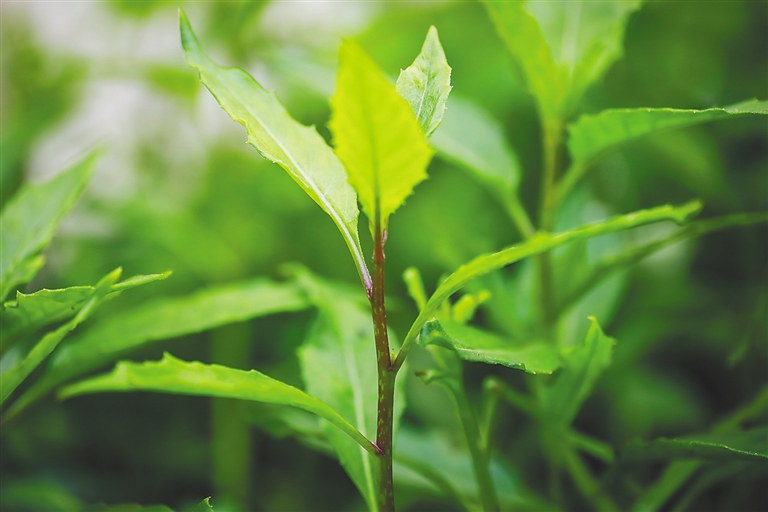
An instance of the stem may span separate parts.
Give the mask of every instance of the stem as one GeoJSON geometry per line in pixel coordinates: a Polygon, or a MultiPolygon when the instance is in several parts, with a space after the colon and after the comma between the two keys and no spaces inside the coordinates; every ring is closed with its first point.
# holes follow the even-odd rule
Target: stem
{"type": "Polygon", "coordinates": [[[394,389],[396,370],[392,369],[388,338],[384,291],[384,250],[385,236],[382,228],[377,204],[375,227],[371,300],[376,352],[378,383],[378,403],[377,434],[376,442],[381,452],[379,459],[379,507],[382,512],[394,512],[394,497],[392,463],[393,447],[393,429],[394,389]]]}
{"type": "Polygon", "coordinates": [[[521,203],[517,194],[515,194],[505,198],[504,204],[510,217],[516,226],[523,238],[529,238],[535,233],[535,229],[525,209],[521,203]]]}

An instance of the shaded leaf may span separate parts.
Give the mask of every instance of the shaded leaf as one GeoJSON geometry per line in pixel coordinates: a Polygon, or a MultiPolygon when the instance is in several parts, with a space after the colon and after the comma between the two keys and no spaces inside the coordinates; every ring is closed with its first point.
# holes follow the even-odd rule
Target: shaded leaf
{"type": "Polygon", "coordinates": [[[540,383],[538,390],[539,401],[544,412],[554,418],[562,424],[569,425],[572,421],[582,404],[591,393],[597,380],[602,373],[610,364],[615,340],[605,335],[602,331],[595,318],[590,317],[591,325],[582,346],[562,350],[562,370],[554,375],[551,380],[545,383],[540,383]]]}
{"type": "Polygon", "coordinates": [[[59,223],[66,213],[71,209],[89,181],[97,154],[93,153],[44,184],[38,185],[26,185],[21,188],[0,214],[0,300],[3,300],[14,287],[29,281],[43,265],[44,260],[37,254],[48,245],[59,223]]]}
{"type": "Polygon", "coordinates": [[[625,458],[636,460],[693,459],[718,460],[740,459],[758,461],[768,459],[768,425],[744,431],[712,433],[671,439],[661,438],[651,441],[635,441],[629,444],[624,453],[625,458]]]}
{"type": "Polygon", "coordinates": [[[227,286],[204,289],[189,297],[156,299],[129,311],[115,315],[96,325],[81,336],[61,347],[53,356],[43,376],[8,411],[9,418],[57,386],[72,378],[111,362],[150,342],[191,334],[223,325],[279,312],[300,310],[308,306],[306,299],[294,286],[261,279],[227,286]]]}
{"type": "Polygon", "coordinates": [[[368,274],[362,254],[357,229],[358,208],[356,194],[348,182],[344,167],[331,149],[313,127],[304,126],[293,119],[280,103],[274,94],[263,89],[254,78],[240,68],[225,68],[217,65],[203,52],[184,12],[180,10],[180,26],[182,43],[188,64],[199,71],[201,81],[210,91],[231,118],[245,126],[249,142],[267,159],[282,166],[302,188],[335,222],[356,262],[361,278],[365,281],[368,274]]]}
{"type": "Polygon", "coordinates": [[[428,321],[419,339],[420,345],[425,346],[435,344],[455,351],[461,359],[492,364],[499,364],[512,368],[520,369],[533,374],[542,373],[549,374],[556,370],[560,365],[558,352],[552,344],[538,342],[523,346],[517,346],[509,341],[492,334],[473,327],[448,320],[441,319],[428,321]]]}
{"type": "MultiPolygon", "coordinates": [[[[3,343],[10,339],[30,333],[44,326],[73,316],[79,308],[96,289],[91,286],[75,286],[70,288],[52,290],[44,289],[31,294],[16,292],[16,300],[4,303],[0,323],[4,338],[3,343]]],[[[113,285],[106,298],[114,297],[118,292],[155,281],[166,279],[172,273],[169,271],[162,274],[135,276],[113,285]]]]}
{"type": "Polygon", "coordinates": [[[53,512],[74,512],[82,510],[84,506],[78,497],[71,493],[65,486],[58,482],[44,478],[25,480],[16,480],[5,477],[3,483],[3,489],[0,495],[0,506],[4,510],[43,510],[53,512]]]}
{"type": "Polygon", "coordinates": [[[448,64],[435,27],[431,25],[421,51],[411,66],[401,71],[396,83],[396,90],[409,104],[414,112],[427,139],[431,136],[440,124],[446,109],[446,102],[451,89],[450,80],[451,68],[448,64]]]}
{"type": "Polygon", "coordinates": [[[329,127],[332,131],[337,154],[346,167],[350,182],[357,192],[364,210],[373,226],[378,213],[384,229],[388,218],[405,200],[416,185],[427,177],[425,170],[432,153],[411,107],[358,45],[350,41],[345,41],[340,49],[336,91],[331,100],[332,114],[329,127]]]}
{"type": "Polygon", "coordinates": [[[85,512],[174,512],[172,509],[164,505],[151,505],[145,506],[134,503],[125,503],[121,504],[111,505],[102,504],[90,506],[85,508],[85,512]]]}
{"type": "Polygon", "coordinates": [[[308,395],[299,389],[276,380],[254,370],[244,371],[213,364],[209,365],[198,362],[186,362],[175,358],[166,352],[161,360],[139,363],[120,361],[111,373],[95,376],[64,387],[59,393],[59,398],[64,399],[80,395],[107,392],[150,391],[175,394],[240,399],[292,406],[309,411],[329,421],[371,452],[377,453],[372,444],[340,415],[324,402],[308,395]]]}
{"type": "Polygon", "coordinates": [[[4,402],[10,395],[37,366],[53,351],[69,332],[73,330],[83,321],[102,303],[113,284],[119,279],[122,269],[118,268],[106,276],[98,283],[90,294],[87,301],[77,313],[73,319],[46,335],[32,348],[28,354],[0,376],[0,403],[4,402]]]}

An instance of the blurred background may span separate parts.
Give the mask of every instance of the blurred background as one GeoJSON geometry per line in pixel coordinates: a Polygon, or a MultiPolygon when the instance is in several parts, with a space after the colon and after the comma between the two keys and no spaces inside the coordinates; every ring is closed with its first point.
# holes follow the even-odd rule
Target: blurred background
{"type": "MultiPolygon", "coordinates": [[[[22,183],[48,179],[94,147],[104,148],[92,182],[46,252],[48,263],[26,290],[90,284],[119,265],[126,276],[174,270],[171,279],[137,289],[102,307],[101,317],[158,295],[181,296],[207,286],[262,276],[281,279],[281,264],[297,261],[323,277],[358,284],[356,271],[332,222],[280,168],[262,159],[185,64],[178,33],[178,7],[183,5],[205,48],[218,63],[244,68],[275,93],[297,120],[315,125],[326,139],[337,49],[342,37],[356,39],[392,78],[412,62],[430,25],[436,25],[452,71],[453,92],[483,107],[500,123],[522,166],[521,199],[532,213],[538,199],[541,152],[536,108],[480,3],[471,2],[178,2],[128,0],[103,2],[2,2],[0,200],[4,205],[22,183]]],[[[618,340],[614,363],[577,419],[577,428],[619,446],[635,437],[674,436],[700,431],[756,393],[768,376],[768,232],[763,226],[720,232],[670,248],[609,281],[573,313],[576,323],[597,312],[604,331],[618,340]]],[[[361,498],[335,459],[259,427],[227,449],[246,454],[247,482],[240,482],[214,463],[215,438],[209,399],[148,394],[93,395],[60,403],[49,397],[3,428],[0,444],[0,493],[7,497],[26,489],[56,497],[50,510],[68,510],[67,503],[160,503],[179,509],[210,495],[234,508],[245,503],[247,510],[361,510],[361,498]]],[[[768,96],[768,3],[736,2],[649,2],[629,18],[624,56],[588,94],[579,114],[615,107],[709,108],[768,96]]],[[[696,126],[641,139],[610,154],[588,176],[561,212],[563,226],[666,203],[702,198],[705,216],[768,209],[768,125],[764,118],[746,118],[696,126]]],[[[408,265],[420,268],[429,292],[440,277],[473,257],[517,242],[519,235],[493,194],[466,172],[436,157],[428,168],[429,176],[391,220],[387,250],[390,319],[395,332],[404,334],[416,314],[400,276],[408,265]]],[[[295,353],[314,315],[313,311],[277,315],[153,345],[130,356],[135,360],[158,359],[164,349],[183,359],[213,362],[216,339],[241,345],[242,358],[229,364],[261,371],[295,384],[301,384],[295,353]]],[[[405,422],[460,444],[462,436],[444,391],[408,378],[405,422]]],[[[513,462],[509,472],[534,489],[546,485],[529,444],[531,426],[517,413],[501,410],[495,444],[513,462]]],[[[522,382],[516,371],[466,364],[466,381],[472,393],[490,372],[513,384],[522,382]]],[[[402,489],[404,505],[413,510],[448,510],[440,499],[402,489]]],[[[504,333],[506,323],[491,309],[479,312],[479,324],[504,333]]],[[[522,265],[499,272],[500,283],[514,283],[526,269],[522,265]]],[[[258,407],[242,406],[240,417],[260,423],[258,407]]],[[[429,365],[429,355],[414,350],[412,368],[429,365]]],[[[632,233],[637,240],[658,235],[663,226],[632,233]]],[[[364,248],[370,249],[369,235],[360,222],[364,248]]]]}

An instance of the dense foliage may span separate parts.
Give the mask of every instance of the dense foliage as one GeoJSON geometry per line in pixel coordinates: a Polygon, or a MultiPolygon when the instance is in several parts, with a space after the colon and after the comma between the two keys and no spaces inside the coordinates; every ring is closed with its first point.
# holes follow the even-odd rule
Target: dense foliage
{"type": "Polygon", "coordinates": [[[440,3],[189,3],[179,17],[178,5],[148,1],[2,6],[2,150],[0,154],[0,404],[0,506],[4,510],[631,510],[760,510],[768,507],[764,486],[768,455],[768,177],[766,8],[758,2],[715,3],[704,9],[685,3],[498,1],[440,3]]]}

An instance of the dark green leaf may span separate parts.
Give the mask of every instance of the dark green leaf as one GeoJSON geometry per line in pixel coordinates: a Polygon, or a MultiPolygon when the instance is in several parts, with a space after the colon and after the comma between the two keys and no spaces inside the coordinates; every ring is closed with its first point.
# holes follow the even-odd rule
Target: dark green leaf
{"type": "Polygon", "coordinates": [[[745,431],[713,433],[671,439],[661,438],[649,442],[645,441],[633,441],[627,448],[624,454],[626,458],[636,460],[691,459],[719,460],[740,459],[759,461],[768,459],[768,426],[764,426],[745,431]]]}
{"type": "Polygon", "coordinates": [[[29,281],[41,267],[44,261],[39,253],[50,241],[60,221],[73,206],[88,182],[92,173],[97,154],[93,153],[87,157],[49,181],[41,185],[27,185],[20,189],[15,197],[9,202],[0,215],[0,300],[3,300],[14,287],[29,281]]]}
{"type": "Polygon", "coordinates": [[[186,362],[175,358],[166,352],[161,360],[139,363],[120,361],[111,373],[95,376],[64,387],[58,394],[61,399],[87,394],[109,392],[146,391],[199,396],[230,398],[286,405],[306,410],[326,419],[372,453],[376,453],[374,446],[356,429],[324,402],[308,395],[299,389],[276,380],[254,370],[244,371],[217,365],[208,365],[198,362],[186,362]]]}

